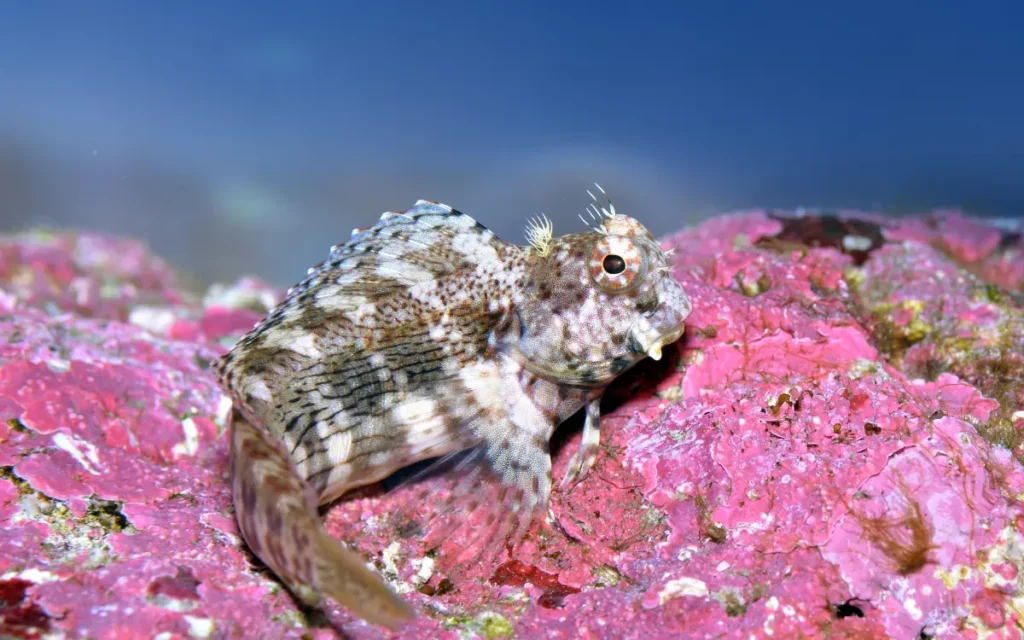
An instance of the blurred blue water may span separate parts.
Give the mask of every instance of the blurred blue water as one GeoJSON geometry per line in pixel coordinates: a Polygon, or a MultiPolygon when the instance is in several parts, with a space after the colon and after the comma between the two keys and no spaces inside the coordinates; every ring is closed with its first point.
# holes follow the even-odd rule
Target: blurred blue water
{"type": "Polygon", "coordinates": [[[516,2],[284,2],[99,0],[89,3],[0,0],[0,228],[44,223],[87,226],[143,236],[171,259],[209,280],[253,271],[283,285],[293,281],[354,227],[371,224],[382,210],[408,207],[418,198],[438,199],[464,210],[509,239],[521,241],[524,220],[542,210],[556,222],[556,232],[577,231],[589,184],[599,180],[622,207],[661,234],[715,212],[742,207],[806,205],[880,207],[893,211],[958,204],[978,213],[1013,217],[1024,212],[1024,42],[1018,33],[1024,10],[1014,2],[756,2],[706,3],[516,2]]]}

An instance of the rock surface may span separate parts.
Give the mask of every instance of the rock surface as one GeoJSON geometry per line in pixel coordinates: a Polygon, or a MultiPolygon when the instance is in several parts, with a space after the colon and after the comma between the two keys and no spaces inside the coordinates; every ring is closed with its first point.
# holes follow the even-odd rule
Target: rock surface
{"type": "MultiPolygon", "coordinates": [[[[471,564],[446,563],[460,536],[428,550],[398,514],[429,514],[416,482],[367,488],[341,500],[325,514],[329,531],[353,545],[425,613],[401,637],[646,638],[672,637],[1017,638],[1024,628],[1024,310],[1024,240],[951,211],[897,221],[859,212],[801,214],[753,211],[719,217],[664,240],[674,249],[675,273],[695,302],[685,337],[661,362],[644,362],[616,383],[605,400],[602,451],[595,470],[571,491],[552,495],[551,521],[536,523],[522,543],[471,564]]],[[[195,296],[141,244],[100,234],[33,234],[0,238],[0,635],[29,638],[374,638],[384,634],[331,605],[323,613],[301,609],[242,545],[234,523],[226,475],[225,399],[210,372],[210,364],[271,305],[277,293],[253,279],[195,296]]],[[[580,420],[572,420],[555,435],[555,476],[560,478],[579,439],[580,420]]],[[[422,480],[440,497],[455,481],[443,475],[422,480]]]]}

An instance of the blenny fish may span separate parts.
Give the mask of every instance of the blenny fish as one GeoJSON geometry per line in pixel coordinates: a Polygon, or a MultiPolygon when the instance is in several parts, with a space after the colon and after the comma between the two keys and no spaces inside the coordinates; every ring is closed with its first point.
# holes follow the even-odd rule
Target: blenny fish
{"type": "Polygon", "coordinates": [[[556,237],[546,216],[529,222],[526,247],[505,242],[469,216],[443,204],[422,200],[405,212],[386,212],[374,226],[357,230],[299,283],[217,365],[221,382],[231,395],[231,479],[236,517],[246,544],[302,602],[315,606],[326,595],[367,621],[395,630],[416,614],[360,556],[326,533],[317,509],[353,488],[378,481],[415,462],[470,450],[481,477],[500,488],[500,499],[485,502],[493,535],[518,541],[538,513],[545,513],[552,484],[549,440],[556,426],[586,407],[582,439],[561,486],[568,487],[585,476],[597,458],[601,395],[613,380],[645,357],[660,359],[663,346],[680,339],[692,302],[671,274],[665,251],[643,225],[592,194],[587,231],[556,237]]]}

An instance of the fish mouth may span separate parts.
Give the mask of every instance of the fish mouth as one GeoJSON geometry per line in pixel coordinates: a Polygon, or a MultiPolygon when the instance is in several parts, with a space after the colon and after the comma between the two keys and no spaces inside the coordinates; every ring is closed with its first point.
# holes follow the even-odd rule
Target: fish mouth
{"type": "Polygon", "coordinates": [[[635,329],[632,336],[638,352],[642,353],[654,360],[660,360],[662,356],[662,348],[667,345],[675,342],[681,337],[684,331],[684,325],[680,325],[668,331],[664,331],[653,329],[635,329]]]}
{"type": "Polygon", "coordinates": [[[681,338],[685,329],[685,322],[692,309],[692,303],[679,283],[673,279],[665,279],[660,284],[658,291],[659,307],[656,311],[640,316],[631,329],[631,341],[636,353],[642,353],[654,360],[661,360],[663,347],[675,342],[681,338]]]}

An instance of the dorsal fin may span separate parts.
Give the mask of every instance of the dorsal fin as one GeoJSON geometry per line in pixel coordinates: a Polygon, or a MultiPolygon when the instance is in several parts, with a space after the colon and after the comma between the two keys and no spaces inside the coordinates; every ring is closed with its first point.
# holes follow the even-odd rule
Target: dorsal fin
{"type": "Polygon", "coordinates": [[[371,288],[377,299],[390,287],[408,287],[451,275],[459,270],[494,262],[496,269],[505,252],[516,247],[499,239],[489,230],[470,216],[447,205],[420,199],[414,207],[402,212],[392,211],[383,213],[375,224],[368,228],[356,229],[346,242],[333,246],[327,259],[309,270],[306,277],[288,291],[287,297],[293,301],[312,295],[322,298],[336,293],[345,295],[337,298],[356,302],[371,288]]]}

